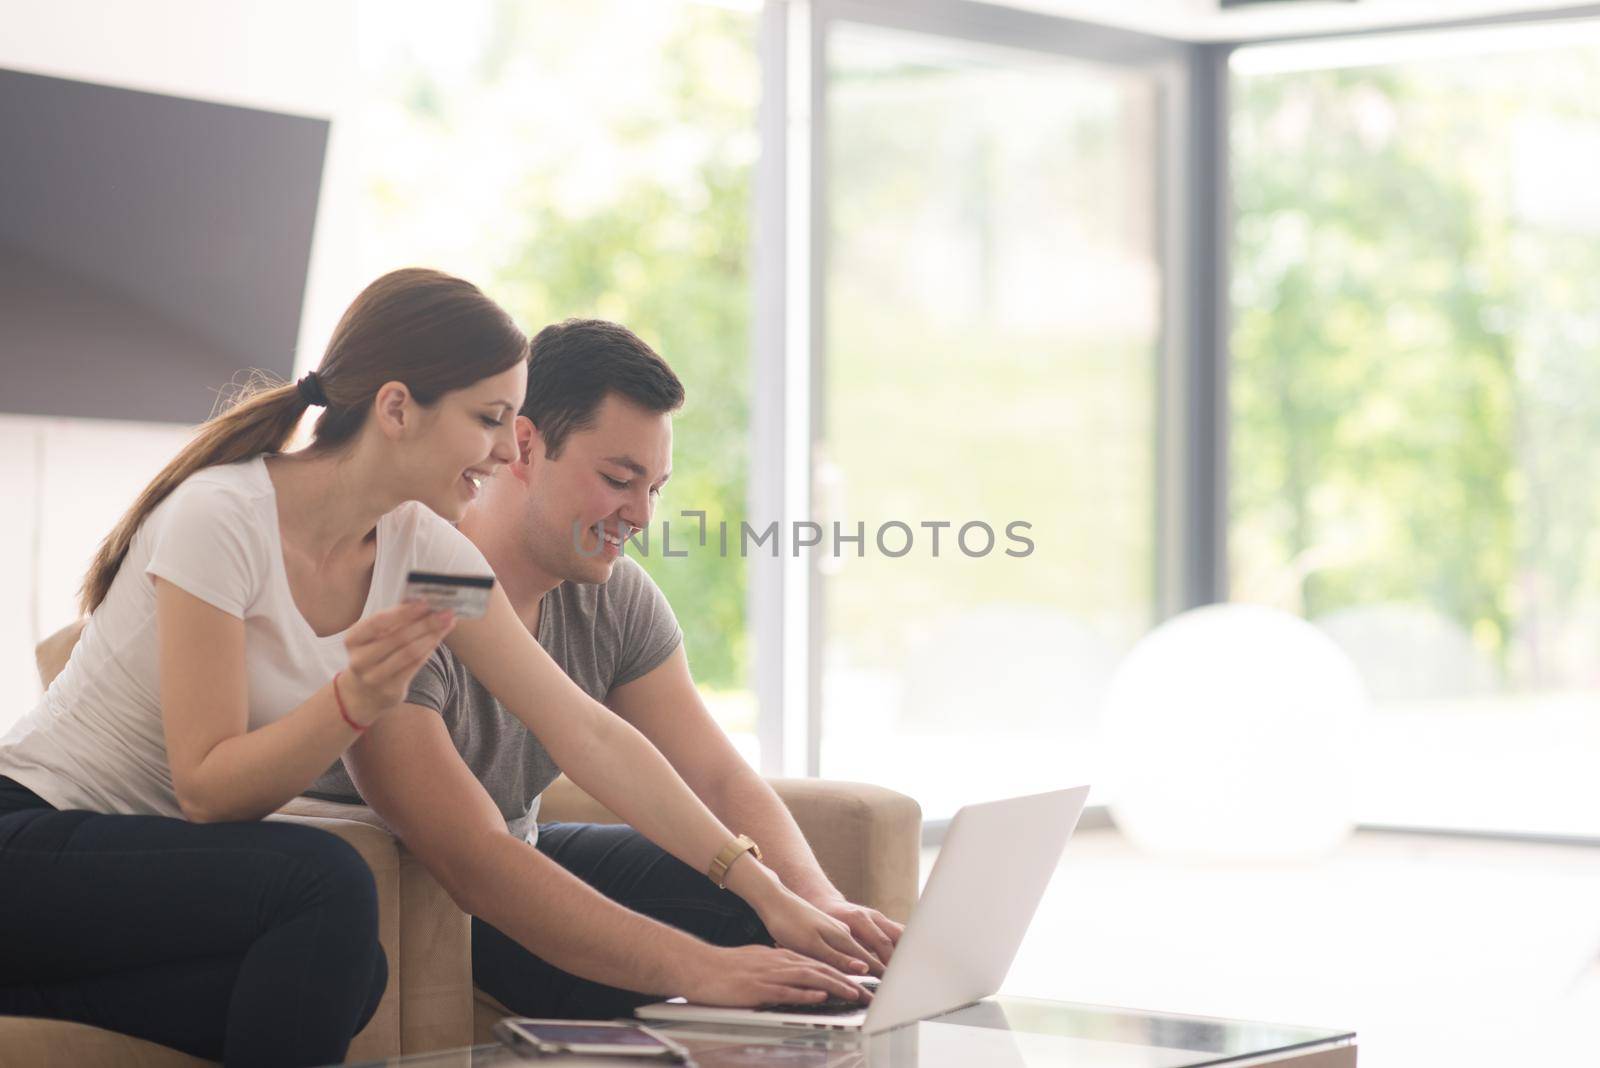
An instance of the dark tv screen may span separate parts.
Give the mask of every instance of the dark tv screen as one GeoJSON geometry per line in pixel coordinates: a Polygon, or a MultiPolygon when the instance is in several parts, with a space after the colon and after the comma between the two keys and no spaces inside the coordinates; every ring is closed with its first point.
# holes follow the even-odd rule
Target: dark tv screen
{"type": "Polygon", "coordinates": [[[292,372],[329,126],[326,120],[149,93],[0,69],[0,412],[187,423],[208,417],[222,388],[252,366],[287,378],[292,372]]]}

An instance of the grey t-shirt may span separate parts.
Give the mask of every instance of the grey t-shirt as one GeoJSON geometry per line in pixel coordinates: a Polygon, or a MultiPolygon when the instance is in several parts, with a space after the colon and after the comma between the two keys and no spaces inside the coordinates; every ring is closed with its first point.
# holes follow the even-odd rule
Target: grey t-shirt
{"type": "MultiPolygon", "coordinates": [[[[682,633],[664,595],[637,562],[625,555],[617,559],[608,582],[597,585],[565,582],[545,594],[536,639],[562,670],[590,697],[603,701],[612,689],[638,679],[663,663],[682,641],[682,633]]],[[[536,839],[539,795],[559,775],[559,769],[540,741],[474,677],[443,644],[416,674],[406,701],[440,712],[460,755],[497,804],[511,833],[531,842],[536,839]]],[[[305,792],[309,797],[357,804],[361,800],[342,763],[336,763],[305,792]]]]}

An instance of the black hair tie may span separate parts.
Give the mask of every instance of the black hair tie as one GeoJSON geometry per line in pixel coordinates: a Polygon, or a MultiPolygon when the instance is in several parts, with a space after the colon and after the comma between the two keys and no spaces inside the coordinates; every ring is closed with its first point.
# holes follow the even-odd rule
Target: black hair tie
{"type": "Polygon", "coordinates": [[[320,380],[315,372],[309,372],[297,381],[297,389],[300,395],[309,406],[328,406],[329,402],[320,380]]]}

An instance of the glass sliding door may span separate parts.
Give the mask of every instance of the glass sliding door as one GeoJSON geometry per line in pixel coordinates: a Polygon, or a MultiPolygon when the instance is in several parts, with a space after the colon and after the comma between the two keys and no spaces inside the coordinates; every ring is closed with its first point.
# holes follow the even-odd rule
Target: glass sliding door
{"type": "Polygon", "coordinates": [[[1373,823],[1577,834],[1600,834],[1600,786],[1592,767],[1600,746],[1600,488],[1600,222],[1600,28],[1592,21],[1244,49],[1233,58],[1232,157],[1235,201],[1229,538],[1234,599],[1277,602],[1317,623],[1355,658],[1376,704],[1362,752],[1360,818],[1373,823]]]}
{"type": "Polygon", "coordinates": [[[962,803],[1095,779],[1098,702],[1120,655],[1153,624],[1157,612],[1158,434],[1163,295],[1158,178],[1162,86],[1140,70],[881,27],[834,21],[827,27],[825,72],[824,363],[814,514],[821,527],[820,771],[825,777],[873,781],[912,794],[930,818],[947,817],[962,803]]]}

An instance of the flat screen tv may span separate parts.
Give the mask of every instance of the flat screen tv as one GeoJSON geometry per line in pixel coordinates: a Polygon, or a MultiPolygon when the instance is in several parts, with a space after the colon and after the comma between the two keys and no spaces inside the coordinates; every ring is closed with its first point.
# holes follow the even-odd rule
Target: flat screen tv
{"type": "Polygon", "coordinates": [[[257,367],[285,377],[292,373],[329,127],[328,121],[0,69],[0,412],[189,423],[210,415],[220,389],[247,367],[257,367]]]}

